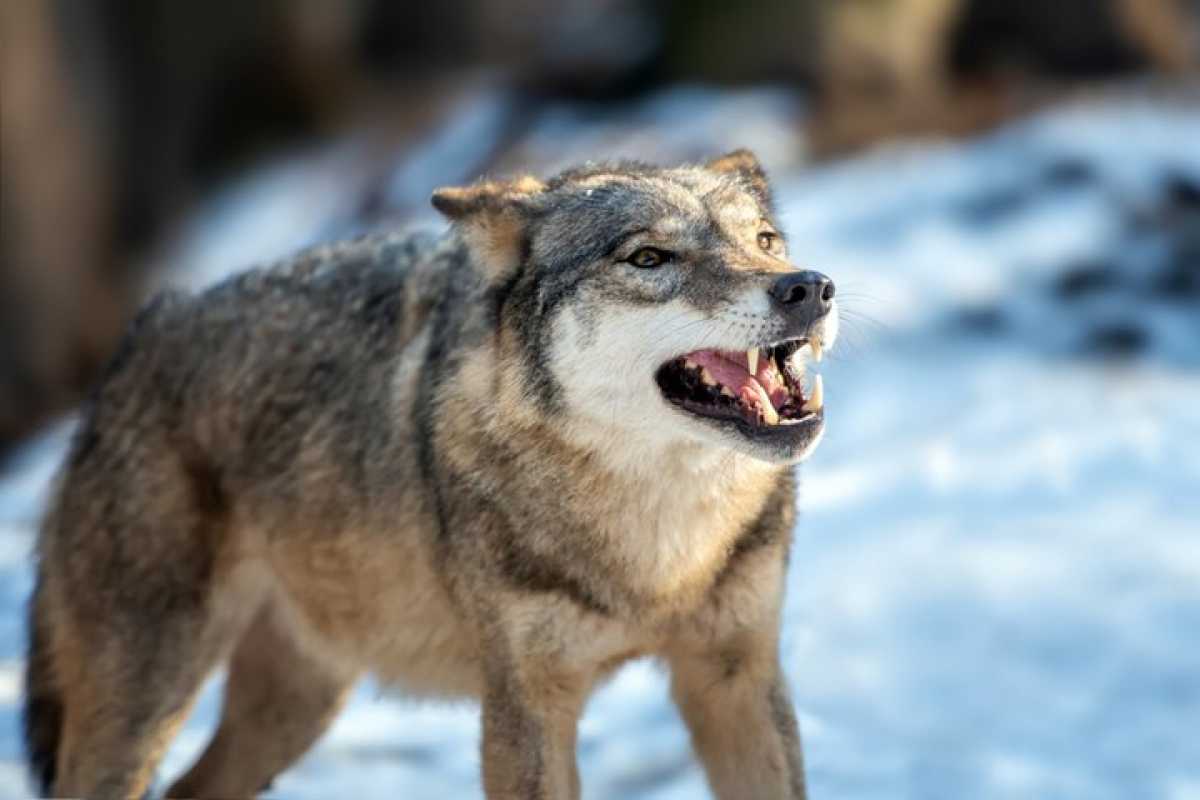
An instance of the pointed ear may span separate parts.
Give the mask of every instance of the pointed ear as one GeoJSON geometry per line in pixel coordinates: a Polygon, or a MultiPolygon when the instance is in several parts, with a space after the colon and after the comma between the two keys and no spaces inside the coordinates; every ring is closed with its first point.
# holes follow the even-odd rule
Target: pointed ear
{"type": "Polygon", "coordinates": [[[546,186],[529,175],[510,181],[483,182],[467,187],[448,187],[437,189],[431,197],[432,205],[456,226],[475,255],[478,263],[489,276],[496,276],[515,268],[522,260],[528,226],[536,210],[536,199],[546,186]]]}
{"type": "Polygon", "coordinates": [[[733,175],[741,179],[748,189],[753,193],[767,206],[771,206],[771,194],[770,185],[765,172],[757,158],[752,152],[746,149],[738,149],[706,162],[705,167],[711,171],[721,174],[733,175]]]}

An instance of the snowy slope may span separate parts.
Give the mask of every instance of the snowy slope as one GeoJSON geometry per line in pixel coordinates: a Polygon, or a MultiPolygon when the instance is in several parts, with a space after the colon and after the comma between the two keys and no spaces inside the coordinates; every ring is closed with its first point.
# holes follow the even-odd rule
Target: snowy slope
{"type": "MultiPolygon", "coordinates": [[[[790,572],[783,655],[801,714],[813,795],[831,798],[1200,798],[1200,493],[1200,298],[1162,290],[1161,276],[1190,268],[1188,244],[1200,224],[1189,190],[1200,182],[1199,113],[1129,99],[1056,111],[977,141],[886,150],[778,179],[780,204],[794,256],[834,276],[847,307],[844,339],[824,368],[829,430],[823,445],[803,470],[802,515],[790,572]]],[[[478,797],[478,725],[474,708],[412,703],[365,685],[325,739],[273,787],[277,797],[478,797]]],[[[579,752],[586,797],[681,799],[706,795],[660,671],[636,663],[597,694],[583,719],[579,752]]],[[[0,478],[0,797],[26,797],[18,735],[23,603],[30,586],[27,554],[44,489],[70,429],[66,422],[27,447],[0,478]]],[[[214,683],[166,760],[162,779],[185,767],[215,721],[218,694],[214,683]]],[[[295,192],[280,189],[245,214],[285,213],[295,192]]],[[[233,239],[216,238],[210,252],[227,252],[233,239]]]]}

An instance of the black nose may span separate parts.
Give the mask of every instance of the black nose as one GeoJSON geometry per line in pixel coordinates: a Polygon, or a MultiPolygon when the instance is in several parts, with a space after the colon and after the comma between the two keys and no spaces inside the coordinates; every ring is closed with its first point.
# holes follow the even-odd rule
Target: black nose
{"type": "Polygon", "coordinates": [[[827,276],[812,270],[786,273],[774,282],[769,291],[770,295],[780,304],[794,311],[804,310],[820,314],[828,311],[835,293],[835,286],[827,276]]]}

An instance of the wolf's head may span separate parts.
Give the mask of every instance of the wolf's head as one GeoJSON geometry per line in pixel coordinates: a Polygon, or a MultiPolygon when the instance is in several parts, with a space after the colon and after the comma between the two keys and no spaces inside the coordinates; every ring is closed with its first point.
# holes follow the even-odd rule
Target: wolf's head
{"type": "Polygon", "coordinates": [[[438,190],[433,205],[454,221],[490,291],[502,331],[510,332],[521,368],[524,400],[562,417],[563,427],[591,435],[667,445],[681,441],[734,449],[763,460],[784,463],[801,460],[816,446],[825,425],[820,376],[806,382],[804,366],[833,344],[838,326],[833,284],[825,275],[793,266],[774,216],[769,185],[760,164],[750,152],[736,151],[703,165],[667,169],[632,163],[589,166],[565,172],[545,183],[533,178],[438,190]]]}

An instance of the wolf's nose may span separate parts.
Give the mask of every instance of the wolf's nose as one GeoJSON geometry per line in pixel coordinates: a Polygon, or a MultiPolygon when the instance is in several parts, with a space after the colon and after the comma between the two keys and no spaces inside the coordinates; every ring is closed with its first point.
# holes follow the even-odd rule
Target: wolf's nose
{"type": "Polygon", "coordinates": [[[830,278],[816,271],[807,270],[785,274],[776,280],[769,290],[770,295],[779,303],[792,311],[803,309],[819,315],[828,311],[835,293],[835,287],[830,278]]]}

